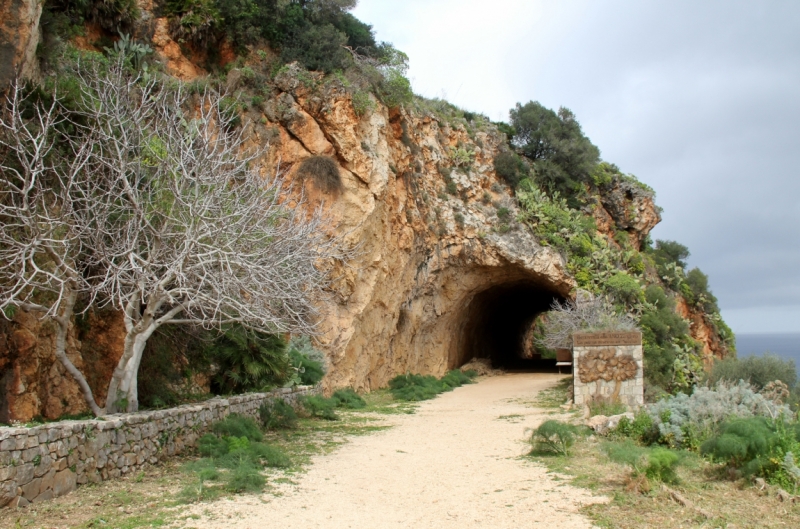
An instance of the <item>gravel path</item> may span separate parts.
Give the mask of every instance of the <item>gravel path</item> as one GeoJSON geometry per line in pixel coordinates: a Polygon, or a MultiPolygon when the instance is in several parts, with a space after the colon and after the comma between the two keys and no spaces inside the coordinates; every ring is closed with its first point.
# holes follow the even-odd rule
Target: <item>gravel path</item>
{"type": "Polygon", "coordinates": [[[356,438],[331,454],[317,457],[307,473],[299,476],[297,485],[282,486],[281,495],[245,496],[198,506],[195,511],[202,518],[189,521],[194,527],[223,528],[395,528],[583,528],[592,527],[591,521],[577,512],[582,504],[608,501],[558,480],[541,465],[520,458],[529,448],[524,442],[524,428],[534,427],[547,418],[547,411],[531,407],[530,401],[537,392],[555,384],[561,377],[551,374],[508,374],[482,380],[478,383],[462,387],[421,404],[415,414],[388,417],[394,428],[356,438]]]}

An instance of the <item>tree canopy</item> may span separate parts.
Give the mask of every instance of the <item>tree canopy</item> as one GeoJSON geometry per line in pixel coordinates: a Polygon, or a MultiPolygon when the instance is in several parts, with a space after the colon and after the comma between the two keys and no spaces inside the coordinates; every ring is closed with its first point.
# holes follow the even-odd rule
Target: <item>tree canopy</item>
{"type": "Polygon", "coordinates": [[[584,134],[575,116],[569,109],[561,107],[557,113],[538,102],[531,101],[524,105],[518,104],[510,111],[511,123],[514,129],[512,142],[527,157],[533,161],[537,181],[551,193],[557,192],[570,199],[580,194],[584,184],[591,182],[591,175],[600,158],[600,151],[584,134]]]}

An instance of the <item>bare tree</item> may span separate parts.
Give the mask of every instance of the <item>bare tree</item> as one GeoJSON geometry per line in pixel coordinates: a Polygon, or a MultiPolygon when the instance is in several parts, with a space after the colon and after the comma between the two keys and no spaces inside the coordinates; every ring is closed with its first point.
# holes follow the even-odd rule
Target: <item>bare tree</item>
{"type": "Polygon", "coordinates": [[[297,207],[287,207],[293,197],[278,172],[262,175],[257,163],[259,152],[246,154],[244,130],[232,126],[236,116],[224,109],[222,96],[210,90],[192,97],[180,86],[168,87],[130,75],[118,64],[102,75],[84,71],[79,115],[70,123],[85,137],[91,139],[90,175],[75,195],[86,201],[92,216],[78,216],[76,221],[86,284],[99,300],[122,309],[126,331],[124,350],[110,382],[105,413],[138,410],[137,375],[146,341],[162,324],[191,323],[210,327],[235,322],[267,332],[315,333],[316,298],[329,280],[326,270],[333,259],[347,259],[339,239],[325,235],[321,210],[307,211],[296,196],[297,207]]]}
{"type": "Polygon", "coordinates": [[[578,299],[578,302],[568,301],[562,303],[557,300],[553,301],[550,311],[545,314],[543,320],[543,335],[536,340],[539,345],[552,349],[572,347],[572,337],[574,333],[579,332],[610,330],[636,330],[636,324],[633,318],[626,314],[619,314],[608,300],[603,298],[578,299]]]}
{"type": "Polygon", "coordinates": [[[0,124],[0,241],[0,310],[9,317],[16,308],[37,312],[56,327],[55,355],[78,384],[93,413],[99,415],[102,411],[96,403],[86,379],[65,354],[69,328],[79,296],[91,295],[92,290],[85,280],[81,257],[87,249],[85,244],[91,205],[79,190],[86,187],[91,156],[90,141],[73,142],[58,131],[67,123],[57,99],[49,105],[33,104],[22,95],[22,87],[15,83],[7,93],[0,124]]]}

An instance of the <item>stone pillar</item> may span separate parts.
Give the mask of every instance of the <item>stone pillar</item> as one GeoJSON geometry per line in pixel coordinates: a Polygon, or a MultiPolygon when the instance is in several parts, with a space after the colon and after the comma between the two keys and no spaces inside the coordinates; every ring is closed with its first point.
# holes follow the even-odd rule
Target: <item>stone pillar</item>
{"type": "Polygon", "coordinates": [[[641,332],[620,332],[576,333],[573,338],[574,405],[586,405],[595,400],[605,400],[611,402],[619,402],[634,408],[644,405],[643,385],[643,354],[641,332]]]}

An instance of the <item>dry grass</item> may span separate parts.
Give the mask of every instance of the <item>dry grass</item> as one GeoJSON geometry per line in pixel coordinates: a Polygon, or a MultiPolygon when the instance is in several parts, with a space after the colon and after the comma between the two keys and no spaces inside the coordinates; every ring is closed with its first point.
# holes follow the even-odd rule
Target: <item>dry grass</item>
{"type": "Polygon", "coordinates": [[[594,437],[578,442],[573,448],[570,457],[536,457],[555,472],[571,480],[573,485],[581,486],[614,498],[610,503],[591,505],[583,508],[583,512],[592,518],[598,526],[621,529],[698,527],[719,528],[779,528],[800,527],[800,504],[781,502],[775,494],[776,489],[760,491],[743,480],[735,482],[723,479],[716,467],[699,458],[690,458],[678,471],[680,483],[670,487],[693,504],[693,508],[685,507],[674,500],[669,491],[659,484],[632,478],[628,468],[614,463],[601,451],[599,442],[594,437]],[[704,516],[700,511],[705,511],[711,518],[704,516]]]}

